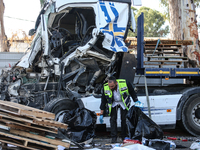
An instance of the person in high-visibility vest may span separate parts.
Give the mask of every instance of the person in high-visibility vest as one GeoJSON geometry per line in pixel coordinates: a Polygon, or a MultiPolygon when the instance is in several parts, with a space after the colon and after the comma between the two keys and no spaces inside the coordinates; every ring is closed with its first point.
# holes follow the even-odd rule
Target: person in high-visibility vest
{"type": "Polygon", "coordinates": [[[130,99],[130,95],[135,103],[136,101],[137,103],[138,99],[133,87],[132,84],[124,79],[116,79],[116,78],[112,76],[108,79],[108,83],[105,83],[102,92],[103,92],[102,95],[100,109],[101,110],[100,114],[100,122],[104,121],[103,120],[103,114],[108,114],[110,117],[111,132],[111,136],[112,140],[111,143],[116,143],[117,141],[117,114],[118,108],[120,108],[121,116],[121,137],[123,141],[126,136],[127,136],[126,116],[127,112],[128,112],[131,100],[130,99]]]}

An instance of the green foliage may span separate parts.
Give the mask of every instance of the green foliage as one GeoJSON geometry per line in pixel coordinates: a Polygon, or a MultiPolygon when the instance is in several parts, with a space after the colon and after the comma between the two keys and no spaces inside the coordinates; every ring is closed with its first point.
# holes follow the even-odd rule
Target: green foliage
{"type": "Polygon", "coordinates": [[[164,11],[164,16],[165,20],[169,20],[168,21],[170,20],[169,11],[169,5],[168,0],[160,0],[160,6],[163,7],[164,11]]]}
{"type": "Polygon", "coordinates": [[[43,7],[45,0],[40,0],[41,7],[43,7]]]}
{"type": "Polygon", "coordinates": [[[200,7],[200,0],[194,0],[194,5],[195,3],[196,7],[200,7]]]}
{"type": "MultiPolygon", "coordinates": [[[[142,7],[138,10],[134,10],[135,13],[138,13],[135,16],[136,23],[137,23],[137,19],[142,12],[144,13],[144,37],[163,37],[169,33],[169,26],[167,26],[164,28],[161,27],[165,24],[165,22],[164,15],[158,11],[147,7],[142,7]]],[[[132,33],[131,30],[128,35],[128,36],[135,37],[137,34],[137,30],[136,33],[132,33]]]]}

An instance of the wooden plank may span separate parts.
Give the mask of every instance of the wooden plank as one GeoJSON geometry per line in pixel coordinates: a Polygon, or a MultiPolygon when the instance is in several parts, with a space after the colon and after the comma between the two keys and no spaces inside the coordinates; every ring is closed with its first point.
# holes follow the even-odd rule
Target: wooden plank
{"type": "MultiPolygon", "coordinates": [[[[166,44],[164,45],[169,44],[173,44],[174,46],[174,44],[189,45],[193,45],[193,41],[191,40],[171,40],[167,39],[169,40],[160,40],[160,42],[158,43],[162,44],[166,44]]],[[[146,40],[145,43],[148,44],[157,44],[157,40],[146,40]]]]}
{"type": "Polygon", "coordinates": [[[148,58],[158,58],[171,59],[181,59],[185,60],[189,58],[188,57],[174,56],[145,56],[148,58]]]}
{"type": "MultiPolygon", "coordinates": [[[[30,143],[28,146],[28,142],[27,141],[27,146],[26,146],[19,144],[15,143],[16,141],[17,140],[13,141],[14,139],[6,137],[4,137],[0,135],[0,142],[3,143],[14,145],[19,147],[28,149],[33,150],[57,150],[57,148],[47,147],[46,145],[46,148],[45,148],[40,145],[36,145],[32,144],[35,145],[31,147],[30,145],[29,147],[30,143]]],[[[18,149],[15,147],[16,148],[11,148],[14,150],[18,149]]],[[[4,148],[8,148],[11,149],[9,147],[5,147],[4,145],[4,148]]]]}
{"type": "Polygon", "coordinates": [[[143,64],[146,65],[155,65],[160,66],[158,65],[163,66],[163,65],[166,66],[180,66],[182,64],[143,64]]]}
{"type": "Polygon", "coordinates": [[[0,142],[7,143],[21,147],[25,147],[24,148],[36,150],[37,149],[44,149],[41,147],[45,146],[43,147],[49,148],[44,150],[54,149],[57,149],[57,146],[50,144],[49,144],[42,142],[27,138],[25,138],[21,136],[14,135],[7,132],[5,132],[1,130],[0,133],[0,142]],[[36,144],[34,145],[38,147],[39,148],[34,148],[29,145],[33,145],[36,144]],[[27,140],[28,144],[26,144],[26,142],[27,140]],[[25,144],[27,145],[26,147],[25,144]]]}
{"type": "Polygon", "coordinates": [[[67,129],[68,127],[68,125],[63,123],[53,121],[41,119],[35,118],[33,121],[34,123],[46,126],[51,126],[60,128],[67,129]]]}
{"type": "MultiPolygon", "coordinates": [[[[158,38],[160,39],[160,43],[163,44],[174,44],[189,45],[193,45],[193,41],[191,40],[176,40],[164,39],[158,38]]],[[[152,38],[150,38],[144,37],[144,39],[145,43],[150,44],[157,44],[158,40],[158,39],[150,37],[152,38]]],[[[135,46],[136,45],[137,47],[137,39],[133,37],[127,37],[125,42],[128,43],[131,41],[131,46],[135,46]]]]}
{"type": "Polygon", "coordinates": [[[32,129],[28,127],[25,127],[18,125],[7,123],[7,126],[11,128],[9,129],[16,129],[29,132],[40,133],[41,135],[45,135],[45,132],[40,130],[32,129]]]}
{"type": "MultiPolygon", "coordinates": [[[[29,123],[25,125],[32,125],[30,126],[38,125],[38,127],[41,127],[41,125],[37,123],[33,122],[33,120],[29,118],[21,118],[20,116],[16,116],[9,114],[5,114],[7,113],[0,112],[0,119],[10,119],[12,121],[17,121],[23,123],[29,123]]],[[[59,130],[56,128],[51,126],[49,127],[50,126],[44,128],[48,128],[48,130],[52,130],[52,131],[56,132],[59,130]]]]}
{"type": "MultiPolygon", "coordinates": [[[[155,51],[154,53],[155,55],[164,54],[169,54],[180,55],[184,53],[178,52],[170,51],[172,52],[166,51],[167,52],[159,51],[155,51]]],[[[147,54],[153,54],[153,52],[151,51],[147,51],[143,53],[147,54]]]]}
{"type": "Polygon", "coordinates": [[[53,145],[60,145],[66,147],[64,148],[69,148],[70,146],[70,144],[65,142],[63,142],[60,140],[52,139],[48,138],[38,135],[33,134],[26,132],[18,130],[10,129],[10,133],[17,135],[23,136],[26,137],[31,137],[33,139],[38,139],[36,140],[40,139],[42,141],[49,143],[53,145]]]}
{"type": "Polygon", "coordinates": [[[148,62],[161,62],[166,63],[169,62],[167,63],[176,62],[178,63],[187,62],[187,60],[151,60],[149,61],[144,61],[145,63],[148,62]]]}
{"type": "MultiPolygon", "coordinates": [[[[159,47],[164,46],[169,46],[167,47],[171,46],[175,46],[180,47],[183,45],[181,44],[158,44],[159,47]]],[[[156,46],[156,44],[147,44],[146,42],[145,46],[156,46]]]]}
{"type": "Polygon", "coordinates": [[[45,111],[34,108],[20,104],[18,104],[13,102],[5,101],[1,101],[0,99],[0,110],[15,114],[27,116],[37,117],[42,118],[55,119],[55,114],[45,111]]]}
{"type": "Polygon", "coordinates": [[[50,129],[46,127],[34,125],[34,124],[27,125],[20,122],[15,121],[7,119],[0,119],[0,122],[3,122],[5,126],[6,124],[8,128],[9,127],[19,129],[27,130],[33,132],[48,132],[57,134],[58,133],[58,129],[52,129],[52,128],[50,129]]]}
{"type": "MultiPolygon", "coordinates": [[[[180,48],[179,47],[173,48],[175,47],[157,47],[156,50],[179,50],[180,48]]],[[[144,49],[147,50],[155,50],[155,47],[153,46],[149,47],[145,46],[144,49]]]]}

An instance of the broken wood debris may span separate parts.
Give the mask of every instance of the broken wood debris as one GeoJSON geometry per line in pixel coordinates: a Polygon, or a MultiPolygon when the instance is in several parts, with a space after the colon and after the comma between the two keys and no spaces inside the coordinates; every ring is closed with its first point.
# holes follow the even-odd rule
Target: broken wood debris
{"type": "Polygon", "coordinates": [[[6,144],[11,144],[20,147],[33,150],[39,149],[46,150],[56,150],[59,144],[60,145],[67,148],[71,147],[70,146],[70,143],[62,141],[62,139],[58,139],[56,135],[57,133],[58,135],[58,128],[65,129],[67,129],[67,124],[64,124],[53,120],[55,116],[55,114],[37,109],[27,106],[6,101],[0,101],[0,141],[3,145],[6,144]],[[29,112],[33,112],[32,114],[29,112]],[[51,135],[55,135],[55,137],[53,136],[51,135]],[[27,112],[29,113],[24,113],[27,112]]]}

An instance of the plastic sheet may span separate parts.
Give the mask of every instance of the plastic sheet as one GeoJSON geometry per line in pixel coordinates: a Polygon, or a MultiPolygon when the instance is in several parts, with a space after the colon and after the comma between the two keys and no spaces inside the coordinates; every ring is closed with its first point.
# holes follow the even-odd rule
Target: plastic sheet
{"type": "Polygon", "coordinates": [[[172,141],[167,140],[166,142],[166,140],[154,139],[150,139],[142,138],[142,144],[147,146],[151,146],[149,147],[154,146],[156,146],[154,148],[156,149],[157,146],[160,145],[158,148],[159,150],[163,150],[162,147],[165,148],[169,149],[169,147],[167,143],[169,143],[170,147],[170,150],[174,150],[176,148],[176,144],[172,141]]]}
{"type": "Polygon", "coordinates": [[[95,133],[95,126],[97,117],[95,113],[95,112],[89,110],[85,108],[79,109],[81,108],[76,108],[78,109],[73,110],[68,113],[65,114],[64,119],[64,123],[67,123],[69,126],[67,132],[68,137],[72,140],[79,143],[87,140],[94,137],[95,133]]]}
{"type": "Polygon", "coordinates": [[[150,140],[148,146],[153,148],[157,150],[170,150],[170,143],[168,142],[166,142],[162,140],[150,140]]]}
{"type": "Polygon", "coordinates": [[[132,106],[127,114],[127,123],[129,138],[133,139],[137,139],[141,141],[143,136],[144,137],[147,139],[162,139],[163,137],[163,133],[162,129],[158,125],[142,112],[140,108],[132,106]]]}
{"type": "Polygon", "coordinates": [[[155,149],[139,144],[133,144],[131,145],[130,145],[122,147],[115,147],[112,149],[110,150],[155,150],[155,149]]]}
{"type": "Polygon", "coordinates": [[[200,150],[200,142],[193,142],[190,147],[190,149],[195,150],[200,150]]]}

